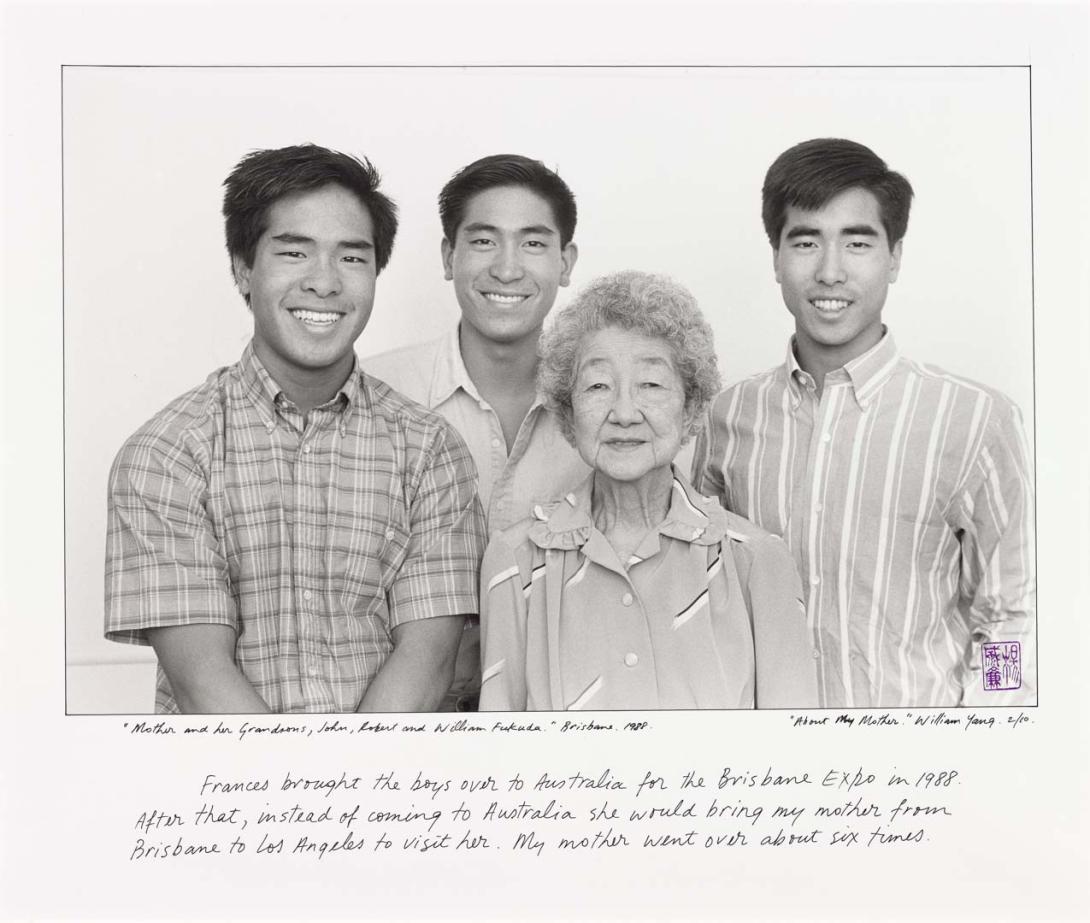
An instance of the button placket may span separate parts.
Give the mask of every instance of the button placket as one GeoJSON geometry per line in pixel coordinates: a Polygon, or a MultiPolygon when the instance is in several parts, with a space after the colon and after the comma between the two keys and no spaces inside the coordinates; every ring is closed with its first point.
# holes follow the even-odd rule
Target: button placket
{"type": "Polygon", "coordinates": [[[322,680],[320,616],[320,595],[314,584],[322,572],[320,530],[319,523],[315,521],[316,512],[323,507],[318,501],[322,493],[319,465],[308,464],[317,457],[313,453],[316,439],[321,438],[323,426],[330,421],[329,415],[312,411],[301,435],[298,458],[301,462],[296,475],[298,531],[294,538],[300,545],[294,556],[299,562],[298,578],[305,582],[300,595],[301,600],[296,620],[300,656],[307,689],[307,701],[310,706],[326,702],[327,697],[322,680]]]}
{"type": "MultiPolygon", "coordinates": [[[[831,452],[832,428],[836,423],[835,408],[840,390],[828,378],[822,393],[815,406],[811,404],[812,420],[808,421],[811,429],[807,455],[807,466],[810,476],[800,480],[800,485],[805,482],[808,493],[800,497],[801,502],[799,508],[803,514],[799,538],[804,570],[803,578],[812,590],[821,584],[821,578],[817,572],[820,566],[819,537],[824,534],[822,512],[824,508],[820,499],[831,462],[831,452]],[[805,570],[810,570],[810,576],[806,578],[805,570]]],[[[807,600],[808,616],[813,611],[816,605],[812,591],[807,600]]],[[[820,620],[821,614],[817,611],[816,618],[820,620]]]]}

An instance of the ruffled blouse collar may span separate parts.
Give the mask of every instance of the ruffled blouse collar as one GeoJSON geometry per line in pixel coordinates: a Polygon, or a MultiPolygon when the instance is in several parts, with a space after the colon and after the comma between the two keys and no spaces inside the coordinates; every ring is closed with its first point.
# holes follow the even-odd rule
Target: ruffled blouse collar
{"type": "MultiPolygon", "coordinates": [[[[592,473],[580,486],[560,500],[533,507],[535,521],[529,529],[528,538],[542,549],[572,550],[581,548],[601,533],[594,526],[591,506],[594,475],[592,473]]],[[[716,544],[724,538],[727,530],[727,517],[717,500],[700,495],[676,466],[671,466],[672,484],[669,510],[654,534],[700,545],[716,544]]]]}

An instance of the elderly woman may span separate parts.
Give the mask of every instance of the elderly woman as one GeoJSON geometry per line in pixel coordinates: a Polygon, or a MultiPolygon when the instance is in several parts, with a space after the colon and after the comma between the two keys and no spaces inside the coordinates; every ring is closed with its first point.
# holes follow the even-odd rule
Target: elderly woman
{"type": "Polygon", "coordinates": [[[482,574],[482,710],[805,707],[817,704],[813,651],[803,611],[799,578],[784,542],[697,493],[672,463],[720,386],[711,332],[687,290],[661,276],[628,271],[594,281],[563,311],[541,341],[540,383],[548,405],[559,417],[564,433],[594,472],[580,488],[555,502],[534,508],[532,518],[496,535],[486,551],[482,574]]]}

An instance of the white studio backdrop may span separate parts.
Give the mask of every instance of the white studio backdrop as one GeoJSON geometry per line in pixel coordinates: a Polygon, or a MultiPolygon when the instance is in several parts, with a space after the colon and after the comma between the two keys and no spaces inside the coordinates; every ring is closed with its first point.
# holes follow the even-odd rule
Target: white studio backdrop
{"type": "Polygon", "coordinates": [[[692,289],[713,326],[725,384],[782,361],[792,325],[773,279],[771,251],[760,223],[760,188],[766,168],[783,149],[812,137],[845,137],[865,143],[910,180],[916,192],[899,281],[891,289],[885,317],[905,354],[1004,390],[1022,409],[1032,438],[1033,361],[1029,76],[1027,68],[801,68],[278,68],[66,67],[63,72],[66,655],[69,712],[151,710],[151,652],[102,640],[106,480],[112,459],[124,439],[165,404],[241,354],[251,332],[250,316],[231,282],[220,217],[222,180],[247,151],[309,141],[371,158],[400,209],[401,225],[390,265],[379,278],[375,312],[356,349],[364,356],[440,334],[459,316],[452,289],[442,278],[436,194],[453,172],[478,157],[505,151],[533,156],[558,170],[578,197],[580,262],[557,307],[595,276],[627,268],[668,273],[692,289]]]}

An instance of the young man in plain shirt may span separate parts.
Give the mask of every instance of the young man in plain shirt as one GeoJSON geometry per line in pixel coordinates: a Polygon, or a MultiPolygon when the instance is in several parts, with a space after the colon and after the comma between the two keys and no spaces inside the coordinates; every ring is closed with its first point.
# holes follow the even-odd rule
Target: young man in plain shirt
{"type": "MultiPolygon", "coordinates": [[[[478,159],[455,174],[438,196],[443,235],[441,252],[444,277],[453,283],[461,314],[458,324],[440,338],[364,360],[366,370],[409,397],[444,416],[465,438],[478,468],[480,494],[491,535],[528,516],[535,504],[562,496],[585,478],[588,470],[545,409],[537,385],[537,342],[560,287],[567,286],[579,252],[573,240],[577,216],[574,196],[562,178],[539,162],[520,155],[501,154],[478,159]]],[[[446,707],[474,710],[480,681],[479,640],[476,625],[468,625],[462,642],[455,685],[446,707]]]]}

